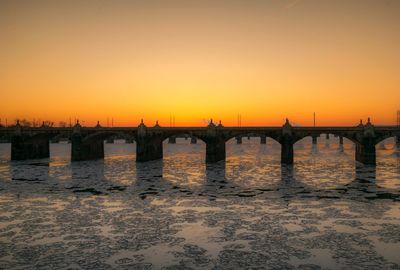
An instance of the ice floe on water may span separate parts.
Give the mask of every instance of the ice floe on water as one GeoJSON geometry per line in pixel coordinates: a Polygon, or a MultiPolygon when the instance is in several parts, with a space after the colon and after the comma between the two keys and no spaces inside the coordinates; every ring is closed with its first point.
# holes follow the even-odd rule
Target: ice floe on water
{"type": "Polygon", "coordinates": [[[17,162],[9,162],[9,145],[0,144],[0,269],[400,269],[400,156],[392,153],[393,149],[378,149],[377,167],[357,165],[354,161],[354,149],[347,145],[341,150],[335,142],[322,143],[317,151],[306,144],[296,147],[294,166],[282,166],[279,161],[279,146],[270,142],[266,145],[260,145],[257,139],[244,140],[242,145],[227,142],[227,161],[208,166],[204,162],[205,144],[192,145],[179,138],[177,144],[164,144],[164,160],[135,164],[135,145],[107,144],[105,160],[69,163],[70,146],[66,144],[51,144],[51,159],[17,162]]]}

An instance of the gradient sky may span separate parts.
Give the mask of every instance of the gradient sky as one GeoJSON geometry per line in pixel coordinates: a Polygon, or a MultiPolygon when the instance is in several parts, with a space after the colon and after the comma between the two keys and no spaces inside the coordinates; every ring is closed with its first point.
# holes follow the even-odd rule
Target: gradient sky
{"type": "Polygon", "coordinates": [[[253,0],[147,1],[41,1],[29,0],[25,1],[1,0],[0,5],[0,117],[9,121],[19,118],[49,119],[55,122],[78,118],[89,126],[100,120],[105,126],[107,117],[114,117],[114,126],[134,126],[144,117],[146,125],[153,125],[157,118],[161,125],[168,126],[173,114],[176,126],[191,125],[202,126],[208,118],[221,119],[225,125],[236,125],[238,112],[242,115],[242,125],[281,125],[286,116],[297,125],[311,125],[315,110],[318,125],[354,125],[370,116],[375,124],[394,124],[396,110],[400,108],[400,1],[378,0],[289,0],[259,1],[253,0]]]}

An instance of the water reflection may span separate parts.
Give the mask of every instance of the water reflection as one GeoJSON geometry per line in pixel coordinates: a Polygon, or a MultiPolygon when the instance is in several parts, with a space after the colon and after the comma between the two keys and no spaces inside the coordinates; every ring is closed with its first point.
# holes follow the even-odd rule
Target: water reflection
{"type": "Polygon", "coordinates": [[[136,164],[131,148],[127,150],[121,145],[107,144],[107,154],[104,160],[69,163],[69,148],[60,146],[50,160],[16,162],[0,161],[0,268],[15,269],[77,268],[88,269],[255,269],[351,269],[356,265],[361,269],[400,269],[400,261],[397,255],[400,245],[400,214],[399,210],[400,172],[398,151],[378,150],[378,166],[363,166],[354,162],[354,152],[347,143],[340,153],[333,143],[327,150],[322,143],[318,149],[306,144],[295,148],[295,165],[281,165],[279,146],[271,144],[260,145],[258,140],[245,140],[245,145],[227,144],[227,161],[214,164],[204,164],[204,146],[192,146],[188,144],[167,145],[164,160],[136,164]]]}
{"type": "Polygon", "coordinates": [[[31,161],[27,162],[23,161],[13,161],[9,163],[9,170],[11,173],[11,181],[23,181],[36,182],[45,181],[49,179],[49,160],[38,160],[36,161],[31,161]]]}
{"type": "Polygon", "coordinates": [[[227,183],[226,174],[226,162],[224,161],[220,161],[220,162],[213,164],[206,164],[205,177],[206,175],[206,184],[214,184],[212,183],[221,184],[225,184],[227,183]]]}

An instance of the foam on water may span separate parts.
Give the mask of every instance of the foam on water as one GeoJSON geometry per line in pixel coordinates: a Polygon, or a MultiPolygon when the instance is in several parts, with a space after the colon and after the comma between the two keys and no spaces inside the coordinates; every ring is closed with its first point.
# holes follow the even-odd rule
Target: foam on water
{"type": "Polygon", "coordinates": [[[385,149],[378,149],[377,167],[363,166],[354,162],[354,149],[350,143],[341,149],[333,138],[328,142],[320,142],[318,149],[313,149],[308,142],[296,144],[294,166],[280,165],[280,146],[269,140],[267,145],[260,145],[257,139],[243,139],[243,145],[236,145],[233,140],[227,142],[227,161],[208,166],[204,163],[205,145],[200,142],[194,146],[179,138],[176,144],[164,144],[164,160],[135,164],[135,144],[105,144],[106,156],[105,160],[69,163],[70,144],[51,144],[51,159],[16,162],[9,162],[10,145],[0,143],[0,268],[11,269],[187,269],[339,269],[400,269],[400,155],[386,143],[385,149]]]}

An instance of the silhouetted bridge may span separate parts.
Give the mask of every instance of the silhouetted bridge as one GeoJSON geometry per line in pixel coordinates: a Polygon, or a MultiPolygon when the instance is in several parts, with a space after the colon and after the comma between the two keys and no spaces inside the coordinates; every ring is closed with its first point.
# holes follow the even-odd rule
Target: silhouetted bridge
{"type": "Polygon", "coordinates": [[[356,144],[355,159],[363,164],[376,164],[376,154],[375,145],[389,137],[396,137],[397,145],[400,145],[400,128],[396,126],[373,126],[369,120],[365,125],[360,122],[359,126],[351,127],[294,127],[287,121],[282,127],[226,127],[212,123],[205,127],[162,127],[157,124],[152,127],[147,127],[143,122],[137,127],[103,127],[98,124],[94,127],[83,127],[78,123],[73,127],[23,127],[18,123],[12,127],[0,127],[0,137],[9,137],[11,141],[11,160],[19,160],[49,158],[49,141],[59,138],[68,138],[71,142],[71,160],[75,161],[99,159],[104,158],[104,141],[111,137],[116,136],[136,141],[136,162],[143,162],[163,158],[163,141],[168,138],[173,138],[181,136],[189,136],[194,144],[198,138],[206,143],[206,163],[212,163],[226,159],[225,144],[231,138],[241,138],[249,134],[258,135],[261,139],[261,143],[265,143],[267,137],[271,138],[281,144],[281,162],[287,164],[293,163],[294,157],[293,146],[297,141],[310,136],[316,143],[316,138],[322,134],[332,134],[339,137],[342,144],[344,137],[356,144]]]}

